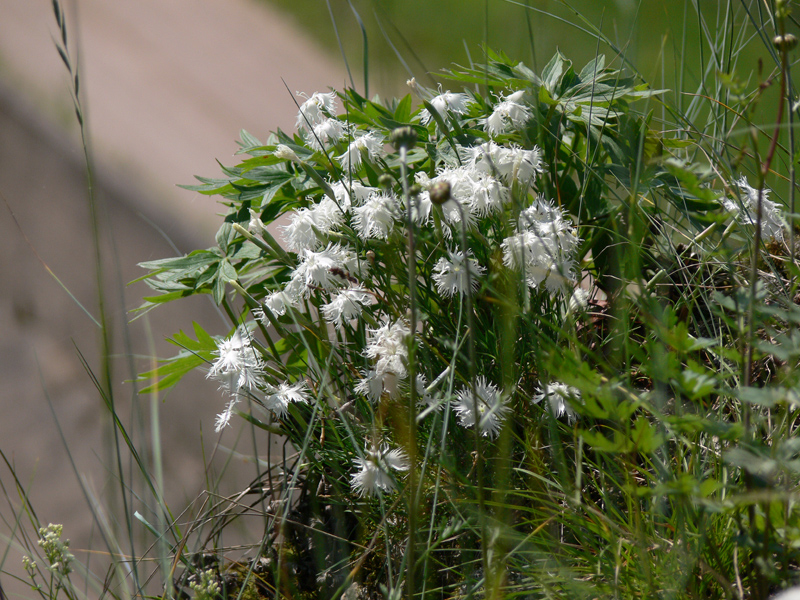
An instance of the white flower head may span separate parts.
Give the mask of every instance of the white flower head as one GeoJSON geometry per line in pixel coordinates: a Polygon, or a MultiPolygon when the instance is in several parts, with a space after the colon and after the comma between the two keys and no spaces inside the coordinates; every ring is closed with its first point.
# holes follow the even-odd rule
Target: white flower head
{"type": "MultiPolygon", "coordinates": [[[[440,87],[440,94],[432,98],[429,103],[443,119],[446,119],[448,112],[459,116],[465,114],[473,102],[467,94],[461,93],[442,92],[440,87]]],[[[420,113],[420,122],[424,125],[426,125],[434,118],[428,109],[424,109],[420,113]]]]}
{"type": "Polygon", "coordinates": [[[520,90],[502,98],[501,102],[495,105],[492,114],[485,121],[487,132],[493,137],[500,134],[506,133],[512,130],[522,128],[531,117],[531,113],[527,106],[521,103],[524,94],[524,90],[520,90]]]}
{"type": "Polygon", "coordinates": [[[426,409],[431,411],[438,412],[442,409],[443,404],[434,397],[431,390],[428,389],[428,385],[426,377],[422,374],[416,374],[416,388],[419,408],[426,409]]]}
{"type": "Polygon", "coordinates": [[[392,227],[399,216],[397,199],[390,193],[373,194],[362,206],[353,208],[353,227],[362,239],[378,238],[387,239],[392,227]]]}
{"type": "Polygon", "coordinates": [[[408,354],[407,339],[410,334],[410,329],[399,319],[393,323],[386,322],[376,329],[369,329],[370,340],[364,352],[367,357],[376,360],[374,371],[378,377],[383,377],[386,373],[391,373],[398,378],[404,378],[407,374],[407,364],[408,354]]]}
{"type": "Polygon", "coordinates": [[[503,147],[491,141],[465,150],[463,158],[470,167],[481,173],[501,177],[507,182],[516,181],[527,184],[532,184],[536,174],[544,172],[544,165],[541,155],[541,150],[536,146],[529,150],[524,149],[517,146],[503,147]]]}
{"type": "Polygon", "coordinates": [[[569,404],[569,400],[573,398],[580,398],[580,391],[575,388],[559,382],[555,382],[546,385],[538,390],[531,400],[537,404],[545,399],[548,401],[547,408],[557,418],[565,416],[570,423],[574,422],[576,418],[576,414],[569,404]]]}
{"type": "Polygon", "coordinates": [[[301,92],[297,94],[307,98],[307,99],[301,106],[298,114],[296,126],[307,130],[319,124],[334,113],[336,109],[336,95],[334,92],[324,93],[316,92],[310,98],[301,92]]]}
{"type": "Polygon", "coordinates": [[[206,377],[220,380],[223,386],[228,389],[234,394],[244,388],[250,390],[262,384],[263,360],[257,350],[250,345],[250,334],[245,327],[239,327],[230,338],[217,341],[217,349],[213,352],[218,358],[214,361],[206,377]]]}
{"type": "Polygon", "coordinates": [[[337,203],[344,213],[348,213],[353,205],[361,205],[373,194],[381,192],[379,188],[372,187],[363,185],[359,180],[355,180],[346,182],[338,181],[329,183],[334,194],[337,203]]]}
{"type": "Polygon", "coordinates": [[[540,196],[531,206],[520,213],[518,234],[505,239],[502,243],[504,265],[521,273],[530,287],[539,288],[544,281],[548,290],[554,293],[561,291],[573,279],[574,257],[579,241],[575,234],[571,223],[564,213],[540,196]]]}
{"type": "Polygon", "coordinates": [[[306,142],[312,149],[321,151],[335,145],[347,131],[347,125],[335,118],[326,118],[319,123],[313,126],[312,130],[305,135],[306,142]]]}
{"type": "Polygon", "coordinates": [[[491,438],[495,438],[501,430],[503,421],[510,408],[506,404],[500,391],[494,384],[487,382],[485,377],[479,376],[475,383],[475,393],[477,397],[477,416],[475,412],[475,397],[471,389],[467,387],[457,393],[458,400],[454,407],[459,420],[459,424],[466,428],[474,427],[476,419],[482,435],[491,438]]]}
{"type": "Polygon", "coordinates": [[[473,187],[470,202],[470,210],[479,217],[483,217],[492,212],[499,212],[505,204],[509,202],[511,197],[510,190],[495,178],[489,175],[486,175],[473,180],[473,187]]]}
{"type": "Polygon", "coordinates": [[[308,390],[305,382],[301,381],[292,385],[285,383],[280,384],[277,388],[272,388],[266,397],[264,403],[267,409],[271,410],[280,418],[284,418],[288,413],[288,406],[292,403],[308,403],[308,390]]]}
{"type": "Polygon", "coordinates": [[[266,297],[263,302],[264,306],[270,310],[274,314],[280,316],[284,315],[289,307],[296,305],[302,295],[301,293],[293,294],[290,287],[288,292],[286,289],[273,292],[266,297]]]}
{"type": "Polygon", "coordinates": [[[340,290],[336,295],[332,296],[330,302],[322,306],[323,315],[326,320],[334,324],[337,328],[341,328],[344,323],[360,317],[362,311],[362,307],[369,304],[372,298],[361,285],[356,285],[349,288],[340,290]]]}
{"type": "Polygon", "coordinates": [[[228,426],[235,406],[239,400],[238,395],[234,395],[227,404],[225,410],[217,415],[215,422],[215,432],[218,433],[227,426],[228,426]]]}
{"type": "Polygon", "coordinates": [[[390,472],[395,471],[404,471],[409,469],[408,459],[403,451],[399,449],[389,450],[388,445],[383,444],[380,449],[373,447],[366,450],[363,458],[359,457],[355,459],[356,472],[351,476],[351,485],[354,491],[361,497],[378,495],[384,492],[388,493],[395,490],[395,482],[390,472]]]}
{"type": "Polygon", "coordinates": [[[441,296],[451,297],[457,293],[462,296],[468,292],[475,292],[479,287],[479,277],[485,273],[485,268],[475,259],[467,256],[462,251],[448,252],[449,258],[440,258],[433,270],[433,279],[441,296]],[[472,289],[469,291],[467,281],[468,269],[472,289]]]}
{"type": "Polygon", "coordinates": [[[507,177],[520,182],[532,185],[536,175],[544,172],[545,165],[542,159],[541,150],[536,146],[529,150],[527,150],[515,146],[510,148],[506,157],[508,161],[504,168],[507,177]]]}
{"type": "Polygon", "coordinates": [[[340,163],[342,168],[345,172],[358,170],[362,163],[362,159],[366,156],[368,160],[373,161],[383,153],[383,140],[379,134],[373,131],[366,132],[368,133],[358,132],[349,145],[347,150],[341,155],[336,158],[340,163]]]}
{"type": "MultiPolygon", "coordinates": [[[[752,226],[756,226],[758,211],[759,191],[749,185],[745,176],[742,176],[735,184],[740,194],[740,199],[723,199],[723,205],[726,210],[734,214],[739,222],[752,226]]],[[[770,189],[764,188],[761,192],[761,204],[762,208],[761,217],[761,228],[763,239],[767,241],[783,242],[785,232],[787,228],[780,206],[776,203],[768,199],[770,189]]]]}
{"type": "Polygon", "coordinates": [[[340,286],[343,281],[342,273],[349,272],[355,258],[352,252],[338,245],[329,244],[326,248],[318,252],[306,249],[303,250],[303,259],[292,275],[292,281],[303,296],[307,295],[312,288],[319,288],[326,290],[331,290],[340,286]]]}
{"type": "Polygon", "coordinates": [[[319,204],[309,208],[301,208],[291,215],[289,223],[281,228],[284,240],[291,251],[299,252],[305,249],[313,250],[318,249],[322,242],[319,236],[324,236],[342,223],[344,219],[344,213],[331,198],[324,197],[319,204]]]}

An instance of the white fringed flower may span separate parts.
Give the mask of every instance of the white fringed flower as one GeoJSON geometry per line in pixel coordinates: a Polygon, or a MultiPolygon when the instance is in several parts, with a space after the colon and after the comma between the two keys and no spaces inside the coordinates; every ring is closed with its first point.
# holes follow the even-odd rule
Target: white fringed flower
{"type": "Polygon", "coordinates": [[[301,208],[291,215],[289,224],[281,227],[284,240],[290,250],[297,252],[307,249],[315,251],[322,243],[319,236],[327,234],[342,223],[344,218],[344,213],[334,201],[329,198],[325,197],[315,206],[308,208],[301,208]]]}
{"type": "Polygon", "coordinates": [[[272,411],[280,418],[284,418],[288,413],[288,406],[292,403],[308,403],[308,390],[305,382],[300,381],[292,385],[285,383],[280,384],[277,388],[271,388],[263,403],[267,409],[272,411]]]}
{"type": "Polygon", "coordinates": [[[516,129],[521,129],[531,117],[530,110],[521,102],[524,95],[524,90],[520,90],[503,98],[494,108],[493,112],[485,121],[487,131],[492,137],[516,129]]]}
{"type": "Polygon", "coordinates": [[[378,375],[375,370],[369,370],[369,371],[362,373],[362,377],[356,385],[354,389],[356,393],[362,395],[372,402],[376,402],[380,399],[384,389],[384,383],[383,378],[378,375]]]}
{"type": "MultiPolygon", "coordinates": [[[[430,104],[443,119],[447,119],[447,112],[461,116],[467,112],[472,101],[467,94],[461,93],[452,93],[448,91],[441,93],[430,100],[430,104]]],[[[423,125],[427,125],[433,118],[433,117],[428,109],[424,109],[419,113],[420,121],[423,125]]]]}
{"type": "Polygon", "coordinates": [[[338,181],[330,183],[331,188],[335,196],[337,203],[344,213],[348,213],[353,205],[361,205],[373,194],[379,193],[380,189],[375,187],[365,186],[357,179],[352,181],[338,181]]]}
{"type": "Polygon", "coordinates": [[[336,95],[334,92],[324,93],[317,92],[309,97],[302,93],[297,94],[307,98],[300,108],[297,119],[296,126],[307,130],[321,123],[335,112],[336,108],[336,95]]]}
{"type": "Polygon", "coordinates": [[[234,395],[227,404],[225,410],[217,415],[215,422],[215,432],[218,433],[224,428],[230,424],[230,420],[232,416],[235,405],[238,403],[239,399],[237,395],[234,395]]]}
{"type": "Polygon", "coordinates": [[[552,294],[560,291],[573,278],[574,254],[579,242],[571,224],[560,209],[555,207],[540,195],[532,206],[520,213],[518,233],[504,240],[501,245],[504,264],[511,269],[521,272],[530,288],[539,288],[544,281],[552,294]]]}
{"type": "MultiPolygon", "coordinates": [[[[750,186],[744,175],[734,184],[738,187],[740,194],[740,199],[725,199],[722,204],[726,210],[734,214],[739,222],[755,227],[757,221],[758,209],[759,190],[750,186]]],[[[787,228],[780,206],[776,203],[768,199],[770,189],[764,188],[761,193],[762,197],[761,204],[762,204],[761,225],[762,238],[766,241],[784,242],[784,233],[787,228]]]]}
{"type": "MultiPolygon", "coordinates": [[[[479,376],[475,383],[475,392],[477,396],[477,421],[482,435],[491,438],[495,438],[502,428],[502,423],[510,409],[505,403],[499,390],[494,384],[488,383],[485,377],[479,376]]],[[[476,420],[474,396],[471,389],[467,387],[457,393],[458,400],[454,407],[461,426],[468,428],[474,427],[476,420]]]]}
{"type": "Polygon", "coordinates": [[[449,258],[440,258],[433,270],[433,278],[441,295],[450,297],[457,293],[462,296],[468,292],[467,273],[468,268],[473,292],[479,288],[479,277],[484,274],[485,268],[478,263],[476,259],[466,257],[462,251],[457,252],[448,252],[449,258]]]}
{"type": "Polygon", "coordinates": [[[293,294],[288,293],[284,290],[280,290],[271,293],[264,299],[263,304],[274,314],[280,316],[284,315],[289,307],[294,306],[299,298],[300,297],[293,294]]]}
{"type": "Polygon", "coordinates": [[[478,217],[484,217],[490,213],[502,210],[502,207],[510,201],[510,190],[494,177],[486,175],[472,180],[473,186],[471,197],[470,206],[471,211],[478,217]]]}
{"type": "Polygon", "coordinates": [[[362,239],[379,238],[384,240],[388,238],[391,229],[398,216],[397,201],[392,194],[374,194],[361,206],[353,208],[353,227],[362,239]]]}
{"type": "Polygon", "coordinates": [[[335,145],[347,131],[346,124],[334,118],[326,118],[319,123],[313,126],[312,130],[305,135],[306,143],[315,150],[321,151],[335,145]]]}
{"type": "Polygon", "coordinates": [[[569,404],[570,398],[580,398],[580,391],[575,388],[559,382],[555,382],[546,385],[538,390],[536,394],[532,397],[532,402],[537,404],[546,399],[548,402],[547,407],[556,418],[560,418],[564,415],[570,423],[574,422],[576,418],[576,414],[569,404]]]}
{"type": "Polygon", "coordinates": [[[383,492],[391,492],[395,490],[394,478],[390,475],[391,471],[404,471],[409,469],[408,459],[403,451],[399,449],[389,450],[389,446],[385,444],[380,449],[374,448],[365,450],[365,456],[356,458],[354,462],[357,470],[351,477],[351,485],[353,489],[360,497],[369,496],[375,496],[383,492]]]}
{"type": "Polygon", "coordinates": [[[530,185],[538,173],[544,172],[544,165],[541,155],[541,150],[536,146],[529,150],[516,146],[506,147],[498,145],[491,141],[468,149],[463,154],[468,166],[481,173],[500,177],[508,182],[517,181],[521,183],[530,185]]]}
{"type": "Polygon", "coordinates": [[[383,377],[386,373],[391,373],[402,380],[407,374],[407,369],[406,365],[408,356],[407,338],[410,334],[410,329],[401,321],[399,320],[393,323],[387,322],[376,329],[370,329],[370,340],[364,353],[369,358],[376,360],[374,371],[378,377],[383,377]]]}
{"type": "Polygon", "coordinates": [[[302,295],[307,295],[312,288],[319,288],[326,290],[331,290],[340,286],[342,282],[341,272],[349,272],[354,265],[355,257],[351,251],[345,249],[338,245],[329,244],[326,248],[318,252],[306,249],[303,250],[303,260],[292,274],[292,281],[302,295]]]}
{"type": "Polygon", "coordinates": [[[207,378],[213,378],[219,380],[223,386],[233,394],[244,388],[251,390],[262,383],[263,362],[261,356],[250,344],[249,332],[245,328],[239,327],[230,338],[217,341],[217,349],[213,352],[217,357],[207,374],[207,378]]]}
{"type": "Polygon", "coordinates": [[[341,328],[344,323],[360,317],[362,311],[362,307],[370,303],[371,297],[362,286],[358,285],[346,289],[340,290],[337,295],[332,296],[330,302],[322,306],[323,315],[326,320],[334,324],[337,328],[341,328]]]}
{"type": "Polygon", "coordinates": [[[336,158],[340,163],[342,168],[345,172],[358,170],[362,164],[362,160],[365,156],[371,161],[380,156],[383,150],[383,139],[374,130],[366,133],[360,132],[350,143],[347,150],[341,155],[336,158]]]}

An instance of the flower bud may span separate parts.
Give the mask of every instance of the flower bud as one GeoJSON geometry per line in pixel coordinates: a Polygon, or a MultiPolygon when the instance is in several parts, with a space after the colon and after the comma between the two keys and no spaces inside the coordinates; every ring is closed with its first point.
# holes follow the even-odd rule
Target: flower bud
{"type": "Polygon", "coordinates": [[[379,176],[378,181],[379,186],[384,189],[388,189],[392,187],[394,180],[388,173],[384,173],[379,176]]]}
{"type": "Polygon", "coordinates": [[[451,187],[448,181],[439,181],[430,188],[429,195],[433,204],[441,205],[451,199],[451,187]]]}
{"type": "Polygon", "coordinates": [[[422,188],[420,185],[415,183],[409,188],[409,194],[412,196],[417,196],[422,192],[422,188]]]}
{"type": "Polygon", "coordinates": [[[402,126],[393,130],[389,138],[390,143],[398,150],[401,148],[408,150],[414,147],[418,137],[416,132],[411,126],[402,126]]]}
{"type": "Polygon", "coordinates": [[[282,144],[278,144],[273,154],[275,157],[283,160],[287,160],[295,162],[301,162],[297,154],[289,146],[282,144]]]}
{"type": "Polygon", "coordinates": [[[791,51],[797,46],[798,40],[796,36],[790,33],[788,34],[775,36],[773,39],[773,44],[775,48],[781,51],[791,51]]]}
{"type": "Polygon", "coordinates": [[[375,263],[376,256],[374,251],[370,250],[368,250],[366,254],[366,257],[371,267],[374,267],[375,263]]]}

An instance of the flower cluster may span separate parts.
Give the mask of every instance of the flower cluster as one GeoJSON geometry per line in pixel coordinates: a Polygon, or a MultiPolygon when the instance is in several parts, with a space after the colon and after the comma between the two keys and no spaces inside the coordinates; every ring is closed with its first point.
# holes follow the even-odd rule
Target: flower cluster
{"type": "Polygon", "coordinates": [[[48,563],[48,570],[65,576],[72,571],[71,563],[74,561],[74,557],[69,550],[69,539],[62,539],[63,527],[61,524],[51,524],[39,529],[39,533],[40,537],[37,543],[43,550],[48,563]]]}
{"type": "Polygon", "coordinates": [[[222,339],[217,342],[217,350],[213,353],[218,357],[212,364],[207,374],[207,378],[214,378],[220,381],[222,388],[228,391],[230,396],[227,406],[217,417],[214,430],[218,432],[228,425],[237,404],[243,396],[257,399],[256,394],[262,392],[266,394],[263,405],[280,417],[285,417],[290,403],[308,401],[307,388],[303,382],[290,385],[284,381],[276,389],[265,380],[264,362],[259,351],[253,346],[250,332],[245,327],[238,327],[229,339],[222,339]]]}
{"type": "MultiPolygon", "coordinates": [[[[539,192],[546,165],[540,149],[521,135],[533,115],[532,96],[522,89],[499,94],[489,114],[479,114],[480,106],[468,93],[430,92],[412,82],[413,89],[426,101],[410,119],[412,138],[422,131],[432,145],[448,124],[471,128],[474,134],[451,143],[431,160],[432,152],[393,154],[386,143],[391,132],[337,115],[338,96],[329,92],[305,96],[297,116],[297,135],[267,146],[272,161],[282,161],[286,173],[316,173],[313,187],[297,184],[295,210],[286,213],[279,235],[290,258],[282,280],[269,282],[255,315],[264,325],[278,320],[308,328],[308,317],[316,318],[338,338],[324,369],[342,369],[332,380],[347,382],[345,394],[368,400],[370,406],[397,401],[411,394],[409,348],[424,341],[425,329],[410,330],[408,297],[399,282],[408,281],[406,255],[408,235],[417,239],[416,269],[425,311],[455,312],[465,310],[467,295],[475,301],[492,292],[493,277],[516,277],[535,292],[566,305],[574,292],[578,237],[568,213],[539,192]],[[431,198],[433,189],[446,185],[448,198],[431,198]],[[405,160],[405,186],[398,164],[405,160]],[[412,182],[417,189],[411,195],[405,190],[412,182]],[[318,169],[323,153],[325,170],[318,169]]],[[[240,327],[228,340],[220,340],[209,372],[232,396],[225,411],[217,419],[217,430],[227,425],[240,397],[249,397],[283,420],[291,404],[309,402],[309,386],[325,393],[327,383],[311,369],[306,370],[308,381],[280,381],[246,328],[240,327]]],[[[514,392],[501,391],[487,371],[471,382],[461,379],[450,402],[433,392],[440,378],[428,387],[427,378],[451,366],[417,363],[414,382],[419,409],[425,415],[435,414],[449,404],[462,428],[476,428],[490,441],[498,436],[511,410],[509,400],[514,392]]],[[[356,459],[351,485],[361,496],[394,490],[390,473],[406,468],[399,451],[389,451],[379,434],[363,456],[356,459]]],[[[251,207],[247,229],[254,235],[267,237],[262,215],[251,207]]]]}

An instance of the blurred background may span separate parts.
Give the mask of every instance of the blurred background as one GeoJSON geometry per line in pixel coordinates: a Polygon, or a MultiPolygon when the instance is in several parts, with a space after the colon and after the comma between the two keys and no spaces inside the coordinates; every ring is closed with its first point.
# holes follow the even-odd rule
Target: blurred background
{"type": "MultiPolygon", "coordinates": [[[[113,323],[115,401],[146,461],[155,462],[152,424],[158,421],[167,498],[176,515],[207,488],[208,475],[228,470],[218,494],[235,495],[255,476],[251,450],[235,451],[240,431],[230,427],[221,437],[213,433],[214,417],[224,406],[215,385],[196,373],[160,397],[137,396],[131,378],[152,366],[152,357],[177,353],[165,338],[197,321],[213,335],[225,335],[230,328],[207,297],[161,307],[129,323],[148,287],[127,283],[144,274],[137,263],[213,246],[219,209],[214,200],[176,187],[193,183],[193,175],[217,177],[220,163],[232,165],[240,128],[262,139],[276,127],[293,132],[296,112],[293,94],[353,85],[360,94],[405,95],[409,76],[430,87],[447,82],[435,75],[443,68],[480,60],[483,46],[503,51],[540,72],[558,48],[579,68],[600,52],[619,65],[623,56],[654,87],[700,94],[715,74],[705,67],[717,52],[719,70],[754,87],[759,80],[759,60],[770,66],[768,49],[751,28],[735,45],[743,51],[725,54],[732,45],[714,42],[714,33],[726,19],[765,21],[761,2],[703,2],[700,14],[689,0],[655,2],[579,0],[568,5],[548,0],[224,0],[139,0],[135,1],[65,0],[70,49],[79,68],[96,194],[100,203],[105,293],[113,323]],[[602,30],[613,45],[598,44],[590,29],[602,30]]],[[[95,513],[114,523],[120,518],[119,487],[112,469],[113,443],[106,407],[87,370],[97,373],[99,330],[92,320],[98,312],[85,163],[67,73],[53,43],[59,36],[50,0],[0,0],[0,315],[0,449],[7,464],[0,464],[0,555],[4,570],[21,576],[20,551],[10,539],[21,524],[14,522],[27,495],[42,524],[61,522],[78,558],[86,561],[88,551],[102,552],[95,513]]],[[[11,575],[0,575],[0,581],[10,596],[34,594],[11,575]]],[[[767,124],[771,110],[757,116],[767,124]]],[[[690,94],[676,101],[689,104],[690,94]]]]}

